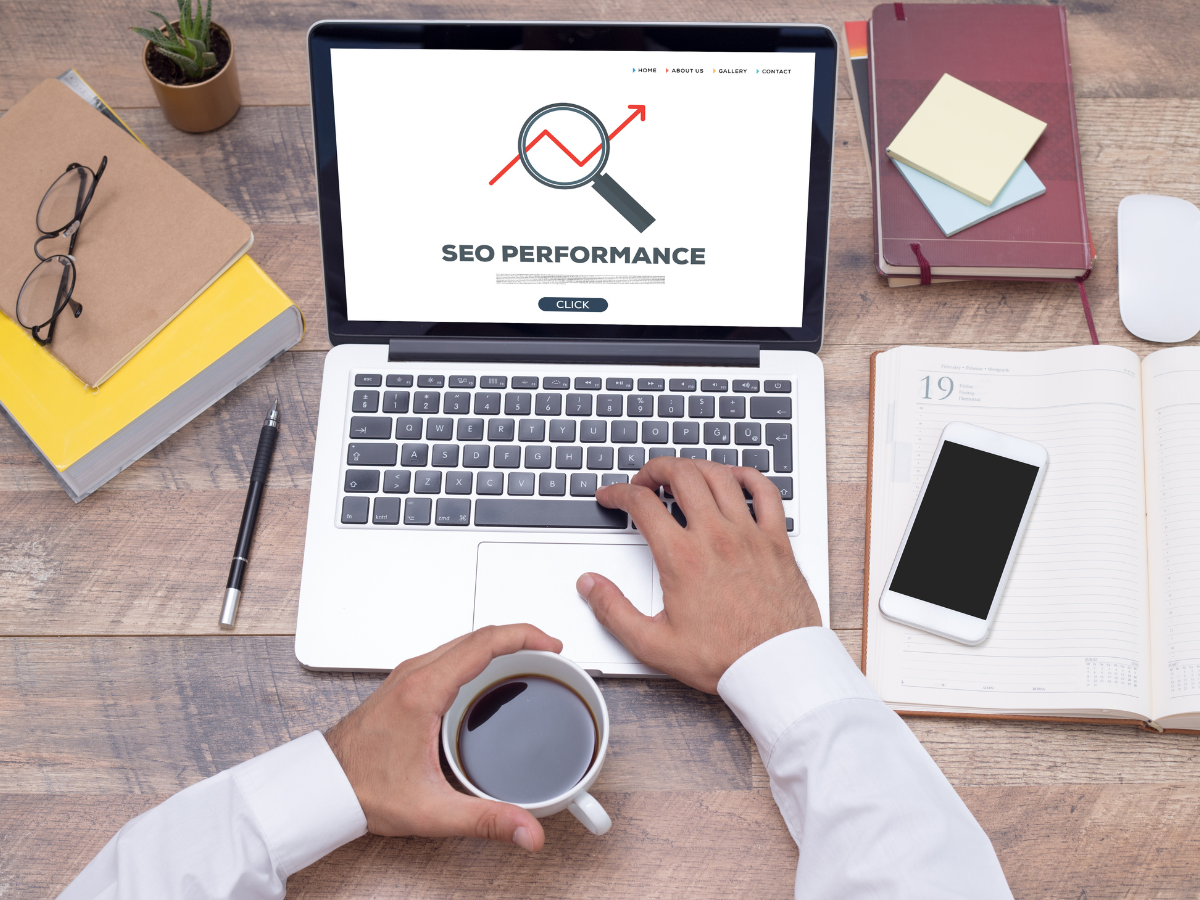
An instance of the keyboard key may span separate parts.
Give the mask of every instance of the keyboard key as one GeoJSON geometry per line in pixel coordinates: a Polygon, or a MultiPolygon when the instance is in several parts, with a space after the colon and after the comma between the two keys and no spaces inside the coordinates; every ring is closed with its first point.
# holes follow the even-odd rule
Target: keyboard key
{"type": "Polygon", "coordinates": [[[661,395],[658,399],[658,415],[663,418],[678,418],[684,415],[685,407],[684,398],[679,395],[661,395]]]}
{"type": "Polygon", "coordinates": [[[605,384],[605,389],[609,391],[631,391],[633,388],[633,379],[629,378],[607,378],[605,384]]]}
{"type": "Polygon", "coordinates": [[[750,411],[751,419],[786,419],[792,416],[792,405],[791,398],[786,396],[774,397],[751,397],[750,411]]]}
{"type": "Polygon", "coordinates": [[[583,458],[583,448],[578,446],[561,446],[556,448],[555,461],[556,468],[569,470],[582,468],[583,458]]]}
{"type": "Polygon", "coordinates": [[[691,392],[696,391],[696,379],[670,379],[669,384],[670,391],[691,392]]]}
{"type": "Polygon", "coordinates": [[[567,395],[567,415],[572,416],[588,416],[592,415],[592,395],[588,394],[576,394],[572,393],[567,395]]]}
{"type": "Polygon", "coordinates": [[[352,411],[359,413],[377,413],[378,407],[380,392],[375,390],[360,390],[353,392],[352,399],[352,411]]]}
{"type": "Polygon", "coordinates": [[[585,390],[592,391],[596,391],[602,389],[602,380],[597,377],[593,378],[589,377],[576,377],[574,380],[574,390],[579,391],[585,390]]]}
{"type": "Polygon", "coordinates": [[[668,423],[660,421],[647,421],[642,423],[642,443],[649,444],[664,444],[668,442],[669,436],[669,430],[668,423]]]}
{"type": "Polygon", "coordinates": [[[370,507],[370,498],[348,496],[343,499],[341,518],[341,522],[347,524],[367,524],[370,507]]]}
{"type": "Polygon", "coordinates": [[[612,447],[600,447],[594,446],[587,448],[587,468],[592,470],[605,469],[612,469],[614,456],[614,451],[612,447]]]}
{"type": "Polygon", "coordinates": [[[734,443],[740,445],[757,445],[761,443],[761,425],[757,422],[745,422],[734,425],[734,443]]]}
{"type": "Polygon", "coordinates": [[[728,381],[724,379],[701,379],[701,390],[707,392],[722,393],[728,391],[728,381]]]}
{"type": "Polygon", "coordinates": [[[432,454],[431,465],[438,467],[454,467],[458,465],[459,457],[459,445],[455,444],[434,444],[432,448],[432,454]]]}
{"type": "Polygon", "coordinates": [[[455,421],[450,418],[430,418],[427,423],[426,428],[426,439],[431,440],[454,440],[454,435],[453,426],[455,421]]]}
{"type": "Polygon", "coordinates": [[[629,417],[648,417],[654,415],[654,399],[653,395],[637,394],[629,396],[627,408],[629,417]]]}
{"type": "Polygon", "coordinates": [[[401,465],[415,467],[420,467],[428,465],[428,445],[423,443],[404,443],[401,449],[401,465]]]}
{"type": "Polygon", "coordinates": [[[367,439],[391,439],[392,419],[388,417],[353,416],[351,420],[350,437],[360,440],[367,439]]]}
{"type": "Polygon", "coordinates": [[[707,459],[707,451],[703,448],[689,447],[691,448],[681,448],[679,454],[681,458],[698,459],[707,459]]]}
{"type": "Polygon", "coordinates": [[[610,529],[624,530],[627,526],[627,516],[622,510],[610,510],[591,500],[582,501],[523,499],[481,499],[476,501],[475,522],[477,526],[491,526],[610,529]]]}
{"type": "Polygon", "coordinates": [[[518,426],[518,439],[524,442],[545,440],[546,422],[541,419],[522,419],[518,426]]]}
{"type": "Polygon", "coordinates": [[[406,494],[410,491],[411,472],[406,470],[386,470],[384,473],[383,492],[388,493],[397,493],[406,494]]]}
{"type": "Polygon", "coordinates": [[[372,523],[380,525],[397,525],[400,521],[401,500],[397,497],[377,497],[374,502],[374,510],[372,518],[372,523]]]}
{"type": "Polygon", "coordinates": [[[532,469],[547,469],[551,466],[552,452],[552,448],[548,446],[532,446],[525,447],[525,468],[532,469]]]}
{"type": "Polygon", "coordinates": [[[621,417],[623,408],[623,396],[616,394],[602,394],[597,396],[596,401],[596,415],[606,417],[621,417]]]}
{"type": "Polygon", "coordinates": [[[790,423],[768,423],[765,427],[765,434],[766,444],[774,446],[774,470],[778,473],[792,472],[792,427],[790,423]]]}
{"type": "Polygon", "coordinates": [[[602,443],[606,441],[607,437],[607,423],[602,420],[585,420],[580,423],[580,441],[586,443],[602,443]]]}
{"type": "Polygon", "coordinates": [[[505,394],[504,414],[507,416],[526,416],[530,414],[532,409],[532,394],[528,393],[510,393],[505,394]]]}
{"type": "Polygon", "coordinates": [[[479,472],[476,477],[476,492],[481,495],[498,495],[503,493],[504,477],[503,473],[497,472],[479,472]]]}
{"type": "Polygon", "coordinates": [[[792,389],[791,381],[787,380],[768,380],[764,382],[764,391],[767,393],[790,393],[792,389]]]}
{"type": "Polygon", "coordinates": [[[448,494],[470,494],[472,486],[473,476],[472,472],[454,471],[446,474],[445,492],[448,494]]]}
{"type": "Polygon", "coordinates": [[[790,500],[794,498],[793,487],[793,478],[784,476],[768,476],[769,480],[773,482],[780,490],[781,499],[786,500],[790,500]]]}
{"type": "Polygon", "coordinates": [[[389,374],[386,378],[386,387],[404,387],[411,388],[413,385],[413,376],[406,374],[389,374]]]}
{"type": "Polygon", "coordinates": [[[382,375],[378,374],[359,374],[355,376],[355,387],[378,387],[382,386],[382,375]]]}
{"type": "Polygon", "coordinates": [[[410,394],[408,391],[385,391],[384,396],[383,412],[388,413],[407,413],[409,410],[410,394]]]}
{"type": "Polygon", "coordinates": [[[558,391],[571,389],[571,382],[570,378],[564,377],[543,377],[542,382],[542,389],[548,391],[553,390],[558,391]]]}
{"type": "Polygon", "coordinates": [[[562,411],[562,395],[554,393],[540,393],[535,396],[534,407],[535,413],[540,416],[554,416],[561,415],[562,411]]]}
{"type": "Polygon", "coordinates": [[[793,518],[789,517],[785,517],[785,526],[787,532],[792,532],[794,529],[794,522],[793,518]]]}
{"type": "Polygon", "coordinates": [[[459,415],[471,413],[471,394],[468,392],[451,392],[449,391],[445,393],[443,412],[447,414],[454,414],[459,415]]]}
{"type": "Polygon", "coordinates": [[[638,391],[661,391],[665,390],[665,380],[661,378],[640,378],[638,381],[638,391]]]}
{"type": "Polygon", "coordinates": [[[488,421],[488,440],[499,442],[510,442],[514,439],[516,426],[514,419],[502,418],[493,418],[488,421]]]}
{"type": "Polygon", "coordinates": [[[700,423],[689,421],[680,421],[672,423],[673,439],[673,443],[677,445],[685,445],[698,444],[700,435],[700,423]]]}
{"type": "Polygon", "coordinates": [[[371,444],[349,443],[347,454],[347,465],[380,466],[395,466],[397,457],[397,445],[393,443],[383,444],[371,444]]]}
{"type": "Polygon", "coordinates": [[[716,398],[712,396],[699,395],[686,398],[688,401],[688,417],[697,419],[712,418],[715,416],[716,404],[716,398]]]}
{"type": "Polygon", "coordinates": [[[649,452],[649,458],[652,459],[660,457],[674,457],[677,451],[673,448],[659,448],[651,448],[649,452]]]}
{"type": "Polygon", "coordinates": [[[769,451],[765,449],[757,449],[755,450],[746,450],[742,451],[742,464],[743,466],[757,469],[762,472],[769,472],[769,451]]]}
{"type": "Polygon", "coordinates": [[[638,426],[636,422],[630,421],[617,421],[612,423],[611,432],[611,441],[614,443],[636,443],[638,439],[638,426]]]}
{"type": "Polygon", "coordinates": [[[596,474],[584,473],[578,473],[570,475],[570,495],[580,497],[594,497],[596,492],[598,478],[596,474]]]}
{"type": "Polygon", "coordinates": [[[494,448],[494,466],[497,468],[519,468],[521,464],[521,448],[517,446],[498,446],[494,448]]]}
{"type": "Polygon", "coordinates": [[[476,441],[483,440],[484,436],[484,423],[482,419],[476,418],[459,418],[457,426],[456,439],[460,441],[476,441]]]}
{"type": "Polygon", "coordinates": [[[441,498],[437,502],[435,522],[440,526],[465,526],[470,524],[470,500],[441,498]]]}
{"type": "Polygon", "coordinates": [[[512,380],[512,389],[529,389],[536,390],[539,385],[539,379],[534,376],[514,376],[512,380]]]}
{"type": "Polygon", "coordinates": [[[423,419],[419,418],[398,418],[396,421],[396,438],[399,440],[418,440],[422,437],[423,419]]]}
{"type": "Polygon", "coordinates": [[[670,512],[672,516],[681,526],[686,528],[687,522],[686,517],[678,503],[677,502],[670,505],[670,512]]]}
{"type": "Polygon", "coordinates": [[[624,474],[615,474],[605,474],[601,476],[601,486],[604,487],[614,484],[624,484],[629,482],[629,476],[624,474]]]}
{"type": "Polygon", "coordinates": [[[417,381],[417,387],[443,388],[444,384],[444,376],[440,375],[419,375],[417,381]]]}
{"type": "Polygon", "coordinates": [[[345,472],[344,489],[346,493],[374,493],[378,490],[380,475],[379,471],[374,469],[368,470],[362,470],[350,469],[345,472]]]}
{"type": "Polygon", "coordinates": [[[736,449],[727,449],[713,448],[711,451],[711,460],[724,465],[733,466],[738,466],[738,453],[736,449]]]}
{"type": "Polygon", "coordinates": [[[538,493],[542,496],[564,496],[566,485],[566,474],[557,472],[544,472],[539,474],[539,486],[538,493]]]}
{"type": "MultiPolygon", "coordinates": [[[[508,476],[508,494],[512,496],[532,495],[534,491],[535,478],[534,473],[526,472],[510,472],[508,476]]],[[[480,521],[478,506],[476,512],[476,525],[487,524],[480,521]]]]}
{"type": "Polygon", "coordinates": [[[726,396],[719,398],[719,403],[720,417],[724,419],[740,419],[745,417],[746,398],[739,396],[726,396]]]}
{"type": "Polygon", "coordinates": [[[733,390],[738,393],[758,393],[760,385],[758,380],[734,380],[733,385],[733,390]]]}
{"type": "Polygon", "coordinates": [[[462,449],[463,466],[471,468],[487,468],[489,464],[490,448],[487,444],[467,444],[462,449]]]}
{"type": "Polygon", "coordinates": [[[569,442],[575,440],[576,432],[576,421],[567,419],[556,419],[549,422],[550,440],[553,442],[569,442]]]}
{"type": "Polygon", "coordinates": [[[506,376],[481,376],[479,387],[487,389],[505,389],[508,384],[508,380],[506,376]]]}
{"type": "Polygon", "coordinates": [[[435,391],[418,391],[414,393],[412,408],[413,412],[418,413],[435,414],[439,412],[440,406],[440,393],[435,391]]]}
{"type": "Polygon", "coordinates": [[[441,487],[442,473],[438,471],[423,470],[415,473],[414,483],[415,481],[414,493],[421,494],[435,494],[440,493],[441,487]]]}
{"type": "Polygon", "coordinates": [[[703,424],[703,429],[704,443],[707,445],[725,445],[730,443],[731,435],[731,428],[726,422],[707,422],[703,424]]]}
{"type": "Polygon", "coordinates": [[[428,498],[417,498],[413,497],[406,499],[404,507],[404,525],[426,525],[430,524],[432,504],[432,500],[428,498]]]}
{"type": "Polygon", "coordinates": [[[449,387],[456,388],[473,388],[477,385],[475,376],[452,375],[449,379],[449,387]]]}
{"type": "Polygon", "coordinates": [[[496,392],[477,392],[474,397],[474,415],[498,415],[500,412],[500,393],[496,392]]]}
{"type": "Polygon", "coordinates": [[[617,451],[618,468],[624,470],[638,470],[642,468],[645,463],[645,449],[640,447],[619,447],[617,451]]]}

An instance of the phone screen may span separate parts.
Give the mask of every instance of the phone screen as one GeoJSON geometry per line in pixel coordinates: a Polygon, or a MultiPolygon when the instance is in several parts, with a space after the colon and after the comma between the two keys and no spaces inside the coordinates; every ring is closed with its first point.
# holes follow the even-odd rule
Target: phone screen
{"type": "Polygon", "coordinates": [[[945,440],[890,585],[889,590],[980,619],[986,619],[1040,468],[1036,466],[945,440]]]}

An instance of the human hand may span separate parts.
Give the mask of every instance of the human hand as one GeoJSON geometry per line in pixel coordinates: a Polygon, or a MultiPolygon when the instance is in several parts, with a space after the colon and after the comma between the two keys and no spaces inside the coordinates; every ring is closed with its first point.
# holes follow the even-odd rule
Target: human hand
{"type": "Polygon", "coordinates": [[[663,590],[663,610],[652,618],[640,613],[613,582],[595,573],[586,573],[577,581],[577,589],[599,621],[643,663],[701,690],[714,694],[725,670],[743,654],[776,635],[799,628],[822,624],[816,602],[796,563],[785,528],[784,511],[778,488],[757,470],[741,467],[732,468],[706,460],[660,457],[649,461],[628,484],[613,484],[598,491],[595,498],[604,506],[629,512],[653,553],[663,590]],[[666,485],[686,515],[687,527],[683,529],[669,513],[655,491],[666,485]],[[750,515],[742,490],[752,494],[757,521],[750,515]]]}
{"type": "Polygon", "coordinates": [[[350,781],[372,833],[389,836],[465,836],[510,841],[529,851],[539,850],[544,844],[544,831],[535,816],[517,806],[468,796],[453,789],[440,768],[438,751],[441,719],[456,698],[459,688],[480,674],[493,658],[525,649],[561,652],[562,642],[527,624],[484,627],[449,642],[424,655],[402,662],[370,697],[326,733],[326,739],[350,781]]]}

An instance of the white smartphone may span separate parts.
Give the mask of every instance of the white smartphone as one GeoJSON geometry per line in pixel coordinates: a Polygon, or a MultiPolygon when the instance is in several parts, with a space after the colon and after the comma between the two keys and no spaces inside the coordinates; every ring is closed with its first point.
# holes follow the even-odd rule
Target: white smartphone
{"type": "Polygon", "coordinates": [[[953,422],[945,426],[880,600],[880,611],[888,618],[961,643],[978,645],[987,637],[1046,471],[1049,456],[1042,445],[961,422],[953,422]]]}

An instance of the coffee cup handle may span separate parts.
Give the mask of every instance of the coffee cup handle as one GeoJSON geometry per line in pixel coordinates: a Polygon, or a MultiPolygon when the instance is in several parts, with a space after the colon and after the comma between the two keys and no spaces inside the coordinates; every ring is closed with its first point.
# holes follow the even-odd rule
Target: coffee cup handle
{"type": "Polygon", "coordinates": [[[568,807],[569,811],[593,834],[602,835],[608,832],[611,827],[611,820],[604,808],[589,793],[585,792],[577,796],[568,807]]]}

